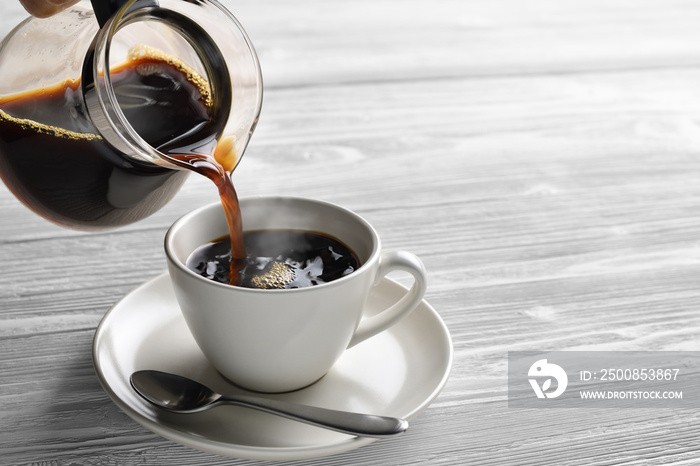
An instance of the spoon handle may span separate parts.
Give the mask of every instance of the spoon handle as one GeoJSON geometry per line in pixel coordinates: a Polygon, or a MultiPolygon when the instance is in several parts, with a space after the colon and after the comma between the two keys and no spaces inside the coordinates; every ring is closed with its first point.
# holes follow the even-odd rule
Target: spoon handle
{"type": "Polygon", "coordinates": [[[221,397],[217,402],[238,405],[260,410],[287,418],[347,434],[365,437],[385,438],[402,433],[408,428],[408,423],[405,419],[334,410],[318,407],[285,402],[278,400],[242,395],[221,397]]]}

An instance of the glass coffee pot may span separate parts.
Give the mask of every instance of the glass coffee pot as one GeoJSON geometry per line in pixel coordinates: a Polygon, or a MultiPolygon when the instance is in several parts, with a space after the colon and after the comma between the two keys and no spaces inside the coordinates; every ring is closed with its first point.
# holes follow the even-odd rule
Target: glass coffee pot
{"type": "Polygon", "coordinates": [[[257,122],[262,102],[262,77],[257,57],[249,38],[238,21],[217,0],[93,0],[92,4],[85,0],[48,19],[29,18],[19,25],[0,43],[0,176],[17,198],[39,215],[62,226],[87,230],[106,229],[135,222],[155,212],[172,198],[186,179],[193,154],[205,154],[229,172],[238,164],[257,122]]]}

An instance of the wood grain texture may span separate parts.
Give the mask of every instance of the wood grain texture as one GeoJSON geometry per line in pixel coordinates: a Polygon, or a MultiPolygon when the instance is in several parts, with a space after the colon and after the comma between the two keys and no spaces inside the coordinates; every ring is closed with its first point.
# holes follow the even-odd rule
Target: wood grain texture
{"type": "MultiPolygon", "coordinates": [[[[245,0],[224,2],[244,24],[260,55],[266,88],[261,121],[234,179],[240,195],[293,194],[332,200],[359,212],[378,228],[386,249],[409,249],[421,257],[429,270],[428,299],[451,330],[456,354],[451,378],[437,401],[414,421],[406,435],[346,453],[292,465],[598,465],[697,464],[700,460],[700,413],[682,410],[515,410],[507,407],[507,351],[522,350],[700,350],[700,3],[680,0],[468,0],[359,0],[351,2],[245,0]]],[[[161,211],[140,223],[113,231],[87,234],[54,227],[28,211],[0,186],[0,465],[251,465],[257,463],[209,455],[167,441],[134,423],[112,403],[100,387],[91,364],[91,340],[99,320],[122,295],[166,269],[161,242],[169,225],[184,212],[218,199],[210,183],[192,176],[177,197],[161,211]]],[[[0,33],[5,34],[25,15],[18,2],[8,1],[1,6],[0,33]]]]}

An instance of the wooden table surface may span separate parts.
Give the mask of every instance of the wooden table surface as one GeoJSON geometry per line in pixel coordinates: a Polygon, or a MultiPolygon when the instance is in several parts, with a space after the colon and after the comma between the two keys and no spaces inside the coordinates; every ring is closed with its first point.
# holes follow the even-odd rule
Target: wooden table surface
{"type": "MultiPolygon", "coordinates": [[[[294,463],[308,465],[589,465],[700,464],[700,413],[690,410],[654,409],[515,410],[507,405],[507,352],[517,350],[700,350],[700,3],[684,0],[374,0],[334,1],[231,0],[222,2],[242,21],[258,50],[266,83],[261,121],[234,179],[239,195],[292,194],[329,200],[353,209],[374,224],[388,249],[409,249],[422,258],[429,272],[427,299],[449,327],[455,348],[450,380],[437,400],[414,421],[406,435],[333,456],[294,463]]],[[[55,227],[26,209],[0,185],[0,465],[243,465],[256,463],[207,454],[164,439],[135,423],[114,404],[100,386],[91,361],[91,342],[100,319],[120,297],[166,269],[161,240],[170,224],[182,214],[218,198],[212,184],[193,176],[173,201],[150,218],[128,227],[101,233],[83,233],[55,227]]],[[[16,0],[5,0],[1,6],[0,31],[4,37],[26,14],[16,0]]]]}

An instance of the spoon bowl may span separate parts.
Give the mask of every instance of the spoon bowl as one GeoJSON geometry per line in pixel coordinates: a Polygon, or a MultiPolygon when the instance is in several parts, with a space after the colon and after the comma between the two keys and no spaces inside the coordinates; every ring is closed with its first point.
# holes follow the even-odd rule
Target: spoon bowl
{"type": "Polygon", "coordinates": [[[130,378],[131,385],[138,394],[152,404],[171,412],[187,414],[203,411],[224,404],[231,404],[248,407],[320,427],[356,436],[381,438],[390,437],[404,432],[408,427],[408,423],[405,419],[335,410],[246,395],[234,395],[226,396],[219,394],[202,384],[182,376],[154,370],[145,370],[133,373],[130,378]]]}
{"type": "Polygon", "coordinates": [[[151,403],[164,409],[175,412],[184,413],[192,413],[207,410],[220,399],[221,395],[215,392],[206,386],[188,378],[159,371],[141,371],[133,373],[130,380],[134,389],[144,398],[151,403]]]}

